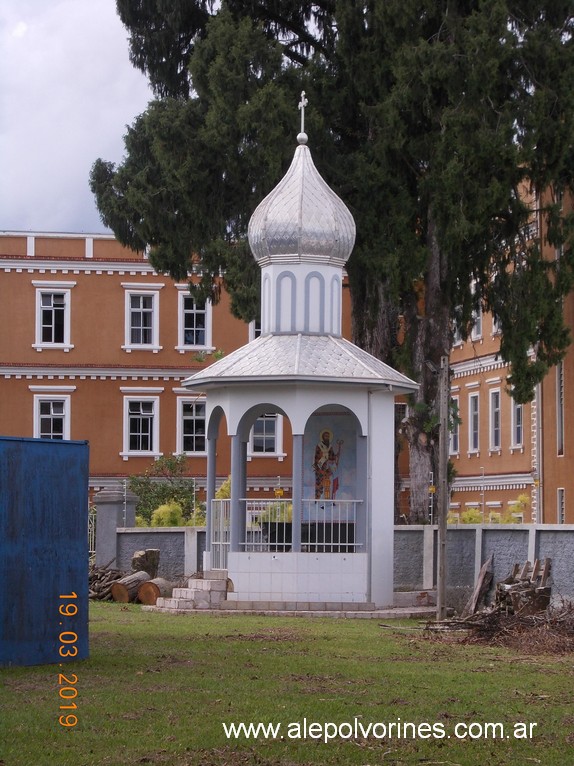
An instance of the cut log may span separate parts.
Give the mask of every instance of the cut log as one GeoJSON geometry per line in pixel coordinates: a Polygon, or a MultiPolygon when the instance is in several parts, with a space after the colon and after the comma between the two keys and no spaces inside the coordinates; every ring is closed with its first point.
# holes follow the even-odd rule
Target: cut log
{"type": "Polygon", "coordinates": [[[155,578],[141,584],[138,589],[137,598],[142,604],[149,605],[155,605],[159,597],[171,597],[174,587],[176,587],[176,583],[168,581],[163,578],[155,578]]]}
{"type": "Polygon", "coordinates": [[[131,564],[133,572],[145,571],[149,574],[151,579],[156,578],[158,570],[160,557],[160,549],[147,549],[145,550],[136,551],[133,555],[131,564]]]}
{"type": "Polygon", "coordinates": [[[486,595],[491,585],[493,577],[493,553],[490,557],[484,564],[481,569],[472,595],[470,599],[463,610],[462,617],[467,617],[476,613],[478,607],[486,595]]]}
{"type": "Polygon", "coordinates": [[[151,579],[148,573],[144,571],[139,571],[124,577],[111,584],[111,594],[115,602],[126,603],[136,600],[138,590],[141,584],[151,579]]]}

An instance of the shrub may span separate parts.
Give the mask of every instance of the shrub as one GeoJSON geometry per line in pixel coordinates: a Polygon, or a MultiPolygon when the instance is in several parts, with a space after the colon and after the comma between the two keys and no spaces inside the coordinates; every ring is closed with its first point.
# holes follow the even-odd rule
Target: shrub
{"type": "Polygon", "coordinates": [[[215,494],[215,499],[230,499],[231,495],[231,477],[229,476],[220,486],[217,490],[215,494]]]}
{"type": "Polygon", "coordinates": [[[470,524],[483,524],[483,516],[478,508],[469,508],[462,512],[460,518],[461,523],[470,524]]]}
{"type": "Polygon", "coordinates": [[[139,498],[136,508],[136,513],[149,525],[153,511],[162,505],[177,502],[183,510],[184,521],[190,518],[194,511],[195,497],[195,483],[193,479],[185,475],[186,465],[186,457],[182,455],[164,456],[157,459],[142,475],[130,477],[128,481],[129,487],[139,498]]]}
{"type": "Polygon", "coordinates": [[[172,502],[161,505],[153,511],[151,518],[151,527],[176,527],[185,525],[184,524],[182,507],[176,502],[172,502]]]}

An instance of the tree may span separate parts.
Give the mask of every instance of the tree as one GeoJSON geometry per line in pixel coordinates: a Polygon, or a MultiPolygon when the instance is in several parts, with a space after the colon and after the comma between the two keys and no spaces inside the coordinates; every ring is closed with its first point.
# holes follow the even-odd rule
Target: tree
{"type": "Polygon", "coordinates": [[[417,379],[421,387],[411,403],[405,431],[410,449],[411,516],[420,521],[427,515],[429,473],[437,463],[437,370],[456,326],[466,336],[478,307],[492,311],[502,330],[501,357],[512,365],[509,385],[518,402],[530,399],[534,386],[564,354],[570,340],[560,302],[573,283],[573,217],[561,211],[560,194],[573,190],[574,166],[573,20],[570,0],[381,0],[316,2],[231,0],[215,8],[199,2],[187,3],[205,15],[191,26],[181,14],[170,26],[174,39],[194,40],[171,65],[174,72],[189,72],[188,93],[161,73],[166,41],[156,42],[154,34],[159,18],[182,3],[165,0],[153,23],[136,6],[131,17],[121,16],[143,53],[136,63],[172,97],[152,103],[126,136],[127,159],[118,168],[99,160],[92,170],[91,182],[102,217],[122,242],[136,248],[150,243],[155,267],[181,280],[190,266],[190,252],[198,253],[205,271],[199,294],[214,297],[211,276],[223,265],[235,312],[246,319],[254,317],[257,273],[245,244],[246,225],[256,204],[277,183],[293,151],[294,99],[302,88],[309,97],[307,127],[315,160],[325,178],[349,205],[357,222],[357,241],[348,265],[353,308],[354,341],[417,379]],[[526,236],[534,215],[544,220],[547,241],[564,252],[558,261],[543,260],[540,241],[526,236]]]}

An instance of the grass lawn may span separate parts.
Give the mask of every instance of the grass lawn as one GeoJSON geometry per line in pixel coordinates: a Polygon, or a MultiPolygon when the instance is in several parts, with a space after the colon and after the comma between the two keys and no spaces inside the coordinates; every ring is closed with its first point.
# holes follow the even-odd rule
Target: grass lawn
{"type": "Polygon", "coordinates": [[[571,656],[525,656],[514,651],[439,642],[425,637],[413,621],[383,629],[377,620],[345,620],[211,615],[174,616],[145,612],[138,606],[94,602],[90,607],[90,659],[72,664],[0,669],[0,766],[281,766],[340,765],[377,766],[412,764],[455,766],[574,765],[574,668],[571,656]],[[226,738],[223,725],[232,722],[281,724],[275,738],[226,738]],[[76,704],[77,725],[65,728],[58,721],[63,702],[58,693],[71,694],[58,676],[62,669],[79,695],[69,703],[76,704]],[[491,731],[496,737],[482,735],[485,723],[504,725],[491,731]],[[456,738],[468,730],[474,737],[456,738]]]}

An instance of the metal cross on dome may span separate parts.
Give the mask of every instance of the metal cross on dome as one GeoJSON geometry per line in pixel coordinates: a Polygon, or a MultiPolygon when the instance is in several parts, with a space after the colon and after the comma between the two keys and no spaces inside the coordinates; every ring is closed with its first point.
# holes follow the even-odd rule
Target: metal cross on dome
{"type": "Polygon", "coordinates": [[[305,131],[304,124],[305,112],[305,108],[309,102],[305,97],[305,91],[301,91],[301,99],[298,106],[301,112],[301,132],[303,135],[305,131]]]}

